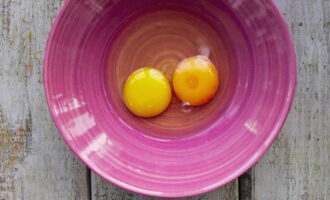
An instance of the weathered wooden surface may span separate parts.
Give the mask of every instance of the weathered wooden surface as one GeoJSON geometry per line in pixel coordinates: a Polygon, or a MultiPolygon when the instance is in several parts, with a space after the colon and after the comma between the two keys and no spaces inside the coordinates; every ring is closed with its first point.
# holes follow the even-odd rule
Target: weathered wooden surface
{"type": "Polygon", "coordinates": [[[298,76],[295,101],[286,124],[276,142],[266,154],[250,172],[241,178],[241,182],[245,189],[241,199],[246,200],[330,200],[330,43],[329,39],[330,33],[330,0],[276,0],[286,18],[292,33],[296,47],[297,58],[298,76]]]}
{"type": "MultiPolygon", "coordinates": [[[[91,200],[117,200],[121,199],[128,200],[156,200],[162,198],[149,197],[129,192],[123,190],[114,185],[110,184],[98,177],[94,174],[92,174],[92,193],[91,200]]],[[[184,198],[187,200],[238,200],[238,186],[237,181],[233,181],[235,182],[229,184],[224,187],[214,191],[205,194],[190,198],[184,198]]]]}
{"type": "MultiPolygon", "coordinates": [[[[60,200],[83,199],[104,200],[131,199],[140,200],[157,199],[127,192],[112,185],[92,174],[91,179],[88,171],[75,157],[60,138],[49,115],[44,98],[42,83],[42,62],[45,44],[52,20],[63,0],[0,0],[0,200],[24,199],[29,200],[39,199],[60,200]]],[[[330,200],[330,81],[330,46],[329,42],[330,30],[330,0],[275,0],[285,15],[293,35],[297,51],[298,75],[296,97],[286,125],[275,143],[259,163],[237,181],[215,191],[189,199],[214,200],[323,200],[330,200]]]]}
{"type": "Polygon", "coordinates": [[[42,62],[45,45],[51,23],[63,0],[36,0],[32,1],[22,0],[0,0],[0,7],[0,200],[27,199],[27,200],[42,199],[66,200],[73,199],[88,199],[88,195],[86,175],[87,170],[68,149],[59,136],[51,120],[45,101],[42,84],[42,62]]]}

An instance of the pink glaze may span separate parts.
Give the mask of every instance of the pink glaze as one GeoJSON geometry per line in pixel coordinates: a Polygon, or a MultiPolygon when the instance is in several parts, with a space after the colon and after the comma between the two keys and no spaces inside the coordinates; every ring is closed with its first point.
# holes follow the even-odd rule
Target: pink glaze
{"type": "Polygon", "coordinates": [[[125,189],[147,195],[163,197],[182,197],[195,195],[213,190],[230,182],[250,168],[263,155],[273,142],[284,123],[294,96],[296,73],[295,53],[289,31],[279,11],[272,0],[141,0],[67,0],[54,23],[48,40],[44,65],[45,90],[50,112],[60,133],[75,154],[91,169],[105,179],[125,189]],[[121,98],[122,85],[127,75],[137,68],[152,65],[164,71],[170,78],[171,72],[178,62],[185,57],[204,53],[208,55],[218,68],[220,79],[220,87],[216,96],[209,104],[194,109],[190,112],[180,112],[180,102],[174,97],[171,107],[161,116],[150,119],[136,118],[124,107],[121,98]]]}

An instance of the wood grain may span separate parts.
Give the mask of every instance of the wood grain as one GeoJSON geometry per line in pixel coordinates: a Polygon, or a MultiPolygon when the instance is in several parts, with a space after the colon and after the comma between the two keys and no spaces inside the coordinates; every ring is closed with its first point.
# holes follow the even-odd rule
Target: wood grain
{"type": "Polygon", "coordinates": [[[329,42],[330,30],[330,15],[329,11],[330,5],[330,0],[276,0],[286,18],[292,33],[296,47],[297,59],[297,70],[298,76],[295,100],[286,124],[273,146],[252,170],[241,178],[241,186],[246,189],[241,190],[241,199],[246,200],[322,200],[330,200],[330,108],[329,104],[330,96],[330,46],[329,42]],[[250,188],[252,190],[244,190],[250,188]]]}
{"type": "MultiPolygon", "coordinates": [[[[0,0],[0,200],[25,199],[29,200],[38,199],[63,200],[79,199],[86,200],[90,199],[89,192],[90,181],[92,185],[91,200],[115,200],[120,199],[151,200],[159,198],[147,197],[129,192],[110,184],[93,174],[89,177],[88,171],[69,150],[59,136],[48,113],[42,86],[42,62],[45,44],[51,24],[63,0],[24,0],[0,0]]],[[[274,144],[259,163],[237,181],[207,194],[187,199],[214,200],[233,200],[238,199],[238,188],[240,200],[330,200],[330,109],[329,105],[330,93],[330,46],[329,42],[330,30],[330,0],[275,0],[284,14],[291,30],[295,42],[297,53],[298,75],[296,97],[287,122],[280,135],[274,144]]]]}
{"type": "MultiPolygon", "coordinates": [[[[117,200],[121,199],[122,200],[157,200],[162,198],[153,197],[149,197],[142,195],[126,191],[118,187],[103,180],[93,173],[92,174],[92,185],[91,183],[92,189],[92,200],[117,200]]],[[[226,186],[208,193],[194,197],[181,199],[184,200],[238,200],[238,185],[236,180],[226,186]]]]}
{"type": "Polygon", "coordinates": [[[54,0],[50,1],[42,0],[29,1],[19,0],[0,0],[0,7],[0,131],[0,200],[27,199],[88,199],[88,182],[86,178],[87,170],[68,149],[58,134],[49,115],[44,96],[42,81],[42,63],[45,45],[51,23],[63,0],[54,0]]]}

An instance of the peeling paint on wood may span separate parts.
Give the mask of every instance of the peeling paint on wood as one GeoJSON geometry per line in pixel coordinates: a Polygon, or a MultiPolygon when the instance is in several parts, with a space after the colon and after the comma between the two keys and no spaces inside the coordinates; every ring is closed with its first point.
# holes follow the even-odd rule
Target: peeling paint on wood
{"type": "Polygon", "coordinates": [[[89,184],[86,167],[71,153],[58,134],[49,115],[44,96],[42,82],[42,63],[44,50],[51,24],[63,0],[54,0],[50,1],[40,0],[31,1],[17,0],[1,0],[0,5],[0,200],[28,199],[26,200],[41,199],[67,200],[76,199],[87,200],[89,196],[87,190],[89,184]]]}
{"type": "Polygon", "coordinates": [[[286,124],[273,146],[259,162],[250,172],[251,178],[251,196],[245,200],[251,199],[256,200],[330,200],[330,194],[330,90],[330,31],[327,27],[330,20],[330,0],[276,0],[282,11],[286,13],[286,18],[292,33],[296,47],[297,59],[297,70],[298,76],[295,100],[286,124]]]}
{"type": "MultiPolygon", "coordinates": [[[[16,127],[7,122],[1,113],[0,118],[0,193],[7,193],[1,198],[10,199],[12,196],[14,199],[16,190],[15,191],[14,181],[15,181],[13,177],[17,171],[16,166],[23,162],[23,161],[31,152],[31,142],[32,138],[31,131],[31,117],[24,122],[16,127]]],[[[1,112],[1,106],[0,108],[0,114],[1,112]]]]}
{"type": "MultiPolygon", "coordinates": [[[[2,114],[0,116],[0,173],[3,174],[18,162],[22,162],[27,155],[31,153],[31,146],[32,136],[31,132],[32,128],[32,119],[30,114],[27,119],[17,126],[18,125],[14,126],[8,122],[6,120],[2,114]]],[[[1,112],[1,108],[0,106],[0,114],[1,112]]]]}

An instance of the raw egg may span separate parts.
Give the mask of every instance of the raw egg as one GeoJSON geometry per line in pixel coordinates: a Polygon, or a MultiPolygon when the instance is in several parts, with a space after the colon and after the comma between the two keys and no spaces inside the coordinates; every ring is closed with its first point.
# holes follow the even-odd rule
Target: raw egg
{"type": "Polygon", "coordinates": [[[142,117],[153,117],[158,115],[165,111],[169,104],[172,96],[171,89],[170,85],[168,80],[163,73],[156,69],[152,68],[141,68],[132,73],[125,82],[124,91],[123,98],[124,96],[124,101],[129,110],[136,115],[142,117]]]}
{"type": "Polygon", "coordinates": [[[196,57],[191,57],[184,60],[178,65],[174,73],[173,78],[173,85],[176,96],[183,102],[191,105],[196,106],[208,103],[214,96],[218,88],[219,82],[218,72],[216,68],[211,61],[207,57],[199,56],[194,56],[196,57]]]}

